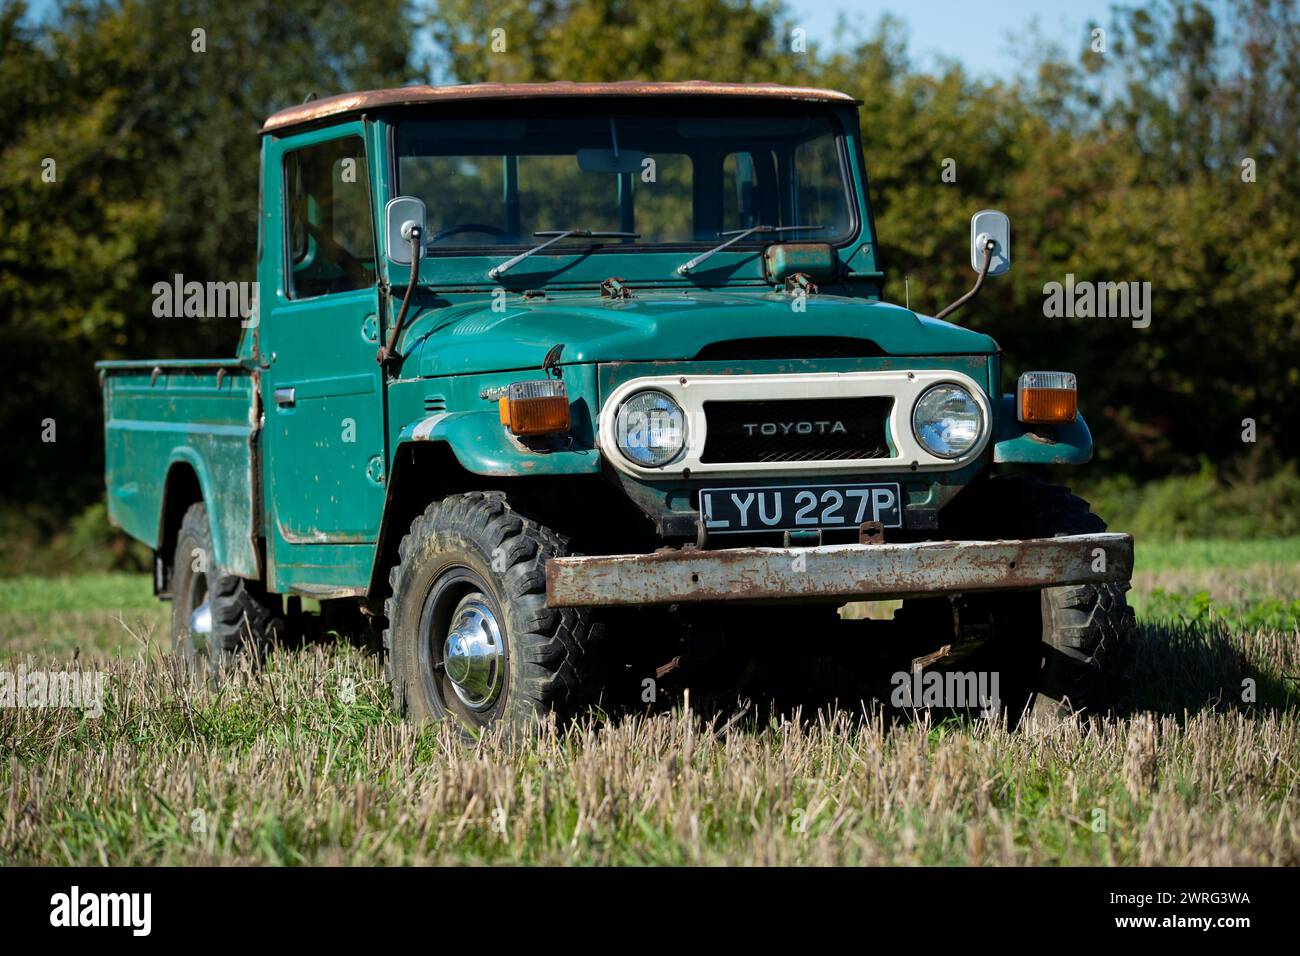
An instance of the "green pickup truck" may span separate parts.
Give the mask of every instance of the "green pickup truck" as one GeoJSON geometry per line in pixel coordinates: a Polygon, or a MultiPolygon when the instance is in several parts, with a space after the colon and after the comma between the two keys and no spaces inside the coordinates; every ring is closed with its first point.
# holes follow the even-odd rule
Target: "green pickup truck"
{"type": "Polygon", "coordinates": [[[1105,655],[1132,617],[1125,601],[1134,547],[1066,490],[998,467],[1086,463],[1093,449],[1070,372],[1029,372],[1008,385],[992,338],[941,319],[1010,265],[1010,223],[987,209],[971,219],[972,291],[931,319],[886,301],[853,97],[812,88],[694,82],[497,84],[379,90],[312,101],[274,114],[262,128],[257,290],[234,358],[102,363],[109,510],[114,523],[155,550],[155,592],[170,601],[176,654],[206,673],[301,626],[303,597],[381,630],[396,707],[414,719],[454,717],[470,731],[578,712],[619,681],[643,687],[755,657],[797,677],[804,662],[864,645],[893,650],[909,672],[973,661],[1002,675],[998,706],[1012,717],[1094,709],[1105,655]],[[836,609],[850,601],[897,601],[891,621],[842,621],[836,609]]]}

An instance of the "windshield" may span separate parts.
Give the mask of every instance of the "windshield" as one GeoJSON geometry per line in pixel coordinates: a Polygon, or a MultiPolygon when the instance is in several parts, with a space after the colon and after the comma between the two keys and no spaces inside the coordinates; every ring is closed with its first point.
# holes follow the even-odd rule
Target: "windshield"
{"type": "MultiPolygon", "coordinates": [[[[834,241],[848,238],[854,222],[839,128],[830,116],[766,116],[675,115],[549,116],[480,120],[404,121],[397,130],[399,191],[422,198],[430,211],[426,238],[431,253],[463,253],[470,247],[532,246],[534,234],[575,228],[640,235],[604,241],[603,248],[618,251],[628,246],[716,244],[720,233],[759,226],[782,227],[816,224],[816,231],[785,231],[784,239],[834,241]]],[[[757,234],[748,243],[772,241],[757,234]]]]}

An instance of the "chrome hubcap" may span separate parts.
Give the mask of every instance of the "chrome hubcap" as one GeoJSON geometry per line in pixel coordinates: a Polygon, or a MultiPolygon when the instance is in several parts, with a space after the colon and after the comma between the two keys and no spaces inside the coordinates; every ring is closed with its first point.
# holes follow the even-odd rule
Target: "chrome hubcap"
{"type": "Polygon", "coordinates": [[[504,676],[504,646],[499,625],[491,609],[480,595],[472,594],[463,599],[453,614],[449,631],[444,643],[443,660],[446,675],[452,683],[455,693],[464,704],[476,710],[488,708],[499,696],[504,676]]]}
{"type": "Polygon", "coordinates": [[[210,603],[206,598],[202,604],[198,605],[193,611],[190,617],[189,624],[190,639],[193,647],[198,650],[205,649],[212,631],[212,617],[210,603]]]}

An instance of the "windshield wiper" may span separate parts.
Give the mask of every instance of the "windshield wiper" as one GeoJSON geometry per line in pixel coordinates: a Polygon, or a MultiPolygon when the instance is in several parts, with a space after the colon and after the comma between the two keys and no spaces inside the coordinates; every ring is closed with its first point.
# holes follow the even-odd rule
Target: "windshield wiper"
{"type": "Polygon", "coordinates": [[[529,257],[542,251],[557,242],[570,237],[595,238],[640,238],[638,233],[611,231],[596,231],[580,229],[572,229],[560,231],[538,231],[533,233],[534,237],[550,237],[548,240],[490,269],[488,275],[490,279],[495,279],[529,257]]]}
{"type": "Polygon", "coordinates": [[[789,231],[817,231],[827,229],[825,225],[813,226],[789,226],[777,227],[761,224],[742,230],[731,230],[718,233],[719,237],[731,236],[731,238],[682,264],[676,270],[679,275],[686,275],[692,272],[702,263],[717,253],[753,234],[760,233],[777,233],[789,231]]]}

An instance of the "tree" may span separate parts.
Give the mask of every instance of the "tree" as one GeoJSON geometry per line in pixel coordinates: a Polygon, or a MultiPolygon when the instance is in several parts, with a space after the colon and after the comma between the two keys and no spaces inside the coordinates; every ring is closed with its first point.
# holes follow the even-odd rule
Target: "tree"
{"type": "Polygon", "coordinates": [[[152,285],[175,276],[223,281],[253,278],[258,204],[256,135],[265,115],[308,96],[415,81],[693,79],[806,83],[841,88],[859,97],[870,188],[888,274],[887,297],[929,314],[969,287],[965,225],[972,210],[996,205],[1013,216],[1015,267],[957,318],[1000,339],[1011,362],[1076,370],[1103,467],[1148,475],[1191,469],[1201,455],[1226,462],[1243,452],[1240,421],[1254,418],[1260,442],[1281,458],[1300,459],[1300,208],[1300,28],[1289,0],[1231,0],[1219,17],[1202,3],[1173,0],[1115,11],[1106,52],[1090,50],[1086,33],[1075,58],[1040,43],[1034,81],[1010,84],[973,79],[954,63],[926,72],[909,63],[899,25],[890,19],[830,50],[799,34],[790,8],[775,0],[704,0],[691,4],[647,4],[605,0],[509,0],[488,6],[465,0],[404,4],[399,0],[223,0],[69,0],[39,20],[22,0],[0,0],[0,346],[11,359],[0,399],[0,424],[24,445],[0,480],[0,498],[41,494],[77,506],[100,495],[100,406],[93,358],[228,354],[238,334],[234,321],[177,322],[151,317],[152,285]],[[1140,331],[1121,321],[1071,322],[1044,317],[1043,286],[1068,274],[1092,281],[1149,281],[1155,298],[1151,327],[1140,331]],[[59,443],[28,452],[47,417],[57,420],[59,443]]]}
{"type": "Polygon", "coordinates": [[[7,366],[0,420],[25,443],[47,417],[58,421],[60,441],[16,457],[0,482],[0,494],[26,494],[34,486],[82,502],[100,486],[96,454],[102,424],[92,360],[101,358],[232,353],[238,320],[177,323],[152,317],[152,285],[178,274],[205,281],[254,279],[258,193],[257,131],[267,115],[308,95],[404,83],[416,78],[407,12],[397,0],[305,0],[288,6],[266,0],[225,0],[220,4],[167,0],[92,0],[63,4],[46,22],[33,21],[24,2],[6,3],[0,14],[0,269],[0,345],[7,355],[27,358],[7,366]]]}

